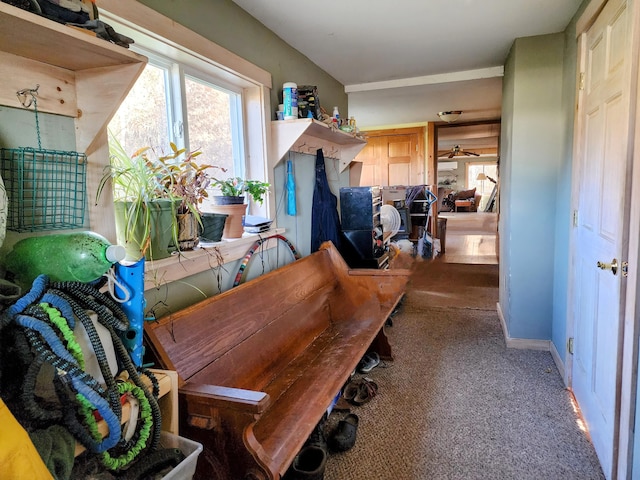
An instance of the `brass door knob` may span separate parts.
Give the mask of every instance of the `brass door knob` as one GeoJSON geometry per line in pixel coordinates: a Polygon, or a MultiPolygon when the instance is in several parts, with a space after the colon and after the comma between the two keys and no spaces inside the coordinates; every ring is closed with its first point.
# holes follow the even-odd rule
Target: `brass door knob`
{"type": "Polygon", "coordinates": [[[615,275],[617,274],[618,267],[618,263],[616,258],[615,258],[610,262],[612,263],[607,263],[598,261],[596,266],[602,270],[610,270],[614,276],[615,275]]]}

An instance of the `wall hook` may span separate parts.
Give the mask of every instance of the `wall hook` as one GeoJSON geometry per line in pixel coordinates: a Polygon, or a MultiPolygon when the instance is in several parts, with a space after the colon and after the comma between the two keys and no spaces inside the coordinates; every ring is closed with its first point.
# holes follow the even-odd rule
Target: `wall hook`
{"type": "Polygon", "coordinates": [[[39,85],[38,83],[34,89],[23,89],[16,92],[17,97],[20,102],[24,108],[29,108],[32,104],[37,103],[36,97],[38,94],[39,85]]]}

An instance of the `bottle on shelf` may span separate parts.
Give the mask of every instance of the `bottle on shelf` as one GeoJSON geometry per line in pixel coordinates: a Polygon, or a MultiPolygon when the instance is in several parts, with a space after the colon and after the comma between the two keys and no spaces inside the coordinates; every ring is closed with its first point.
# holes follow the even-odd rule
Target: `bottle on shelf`
{"type": "Polygon", "coordinates": [[[26,238],[17,242],[7,256],[4,263],[7,270],[14,274],[16,282],[24,288],[29,288],[34,279],[41,274],[45,274],[53,281],[69,281],[90,282],[99,278],[115,263],[125,259],[125,250],[122,246],[110,244],[109,240],[94,232],[84,231],[71,233],[57,234],[26,238]]]}
{"type": "Polygon", "coordinates": [[[341,125],[340,124],[340,117],[339,110],[337,106],[334,106],[333,110],[332,119],[333,117],[333,122],[337,123],[337,126],[341,125]]]}
{"type": "Polygon", "coordinates": [[[287,82],[283,84],[283,116],[284,120],[293,120],[298,118],[298,105],[297,84],[293,82],[287,82]]]}

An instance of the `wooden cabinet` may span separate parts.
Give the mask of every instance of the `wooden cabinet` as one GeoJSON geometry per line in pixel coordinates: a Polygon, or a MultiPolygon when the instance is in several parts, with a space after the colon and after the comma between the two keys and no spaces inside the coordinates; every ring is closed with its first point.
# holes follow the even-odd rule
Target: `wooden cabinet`
{"type": "Polygon", "coordinates": [[[406,185],[419,185],[425,183],[424,144],[424,128],[411,128],[409,129],[393,129],[367,132],[368,140],[367,146],[359,154],[356,158],[357,163],[352,168],[350,172],[350,184],[354,186],[378,185],[383,186],[406,185]]]}

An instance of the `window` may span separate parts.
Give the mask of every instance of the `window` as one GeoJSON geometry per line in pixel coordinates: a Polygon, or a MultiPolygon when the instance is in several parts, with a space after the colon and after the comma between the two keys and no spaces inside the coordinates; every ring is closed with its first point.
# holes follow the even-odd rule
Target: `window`
{"type": "Polygon", "coordinates": [[[147,64],[144,70],[109,124],[109,129],[117,138],[127,152],[132,152],[145,146],[150,146],[154,148],[166,148],[167,137],[171,139],[169,127],[169,114],[168,110],[166,80],[168,76],[168,69],[151,64],[147,64]]]}
{"type": "Polygon", "coordinates": [[[493,190],[495,183],[490,180],[489,177],[494,180],[497,180],[497,163],[480,163],[474,162],[467,164],[467,183],[469,189],[476,188],[476,192],[482,194],[482,199],[480,205],[482,209],[493,190]],[[482,173],[488,178],[484,180],[478,180],[478,175],[482,173]]]}
{"type": "MultiPolygon", "coordinates": [[[[99,17],[120,33],[135,39],[132,49],[150,59],[150,64],[141,75],[141,83],[147,75],[153,87],[140,88],[144,83],[136,85],[137,95],[132,93],[126,101],[148,110],[135,117],[123,117],[125,110],[121,110],[110,126],[125,136],[125,145],[135,148],[141,145],[164,145],[183,136],[185,143],[191,134],[190,147],[196,149],[204,137],[192,116],[190,121],[187,105],[187,98],[175,84],[201,83],[209,87],[204,90],[214,95],[220,92],[228,96],[229,108],[228,117],[231,130],[231,150],[233,157],[234,173],[253,179],[272,182],[273,167],[267,155],[270,115],[269,100],[271,95],[272,81],[270,73],[183,26],[136,2],[106,1],[99,17]],[[125,132],[127,124],[136,125],[132,118],[145,119],[137,124],[148,130],[142,136],[135,138],[125,132]],[[163,121],[161,111],[168,113],[163,121]],[[176,117],[183,123],[175,125],[176,117]]],[[[167,283],[207,270],[210,262],[196,260],[208,256],[204,250],[190,252],[190,261],[181,262],[181,268],[172,268],[179,259],[168,259],[165,265],[147,266],[153,273],[147,276],[150,288],[154,278],[167,283]]],[[[108,238],[116,238],[115,225],[112,219],[114,207],[105,194],[100,202],[92,202],[89,206],[92,226],[108,238]]],[[[270,211],[275,210],[275,201],[271,195],[263,205],[251,204],[248,211],[252,214],[270,217],[270,211]]],[[[242,249],[230,249],[223,245],[220,249],[226,262],[242,258],[242,249]]],[[[99,172],[109,163],[108,156],[102,154],[103,143],[95,165],[99,172]]],[[[249,238],[233,242],[234,247],[251,244],[254,240],[249,238]]],[[[107,141],[105,132],[100,138],[101,142],[107,141]]]]}
{"type": "Polygon", "coordinates": [[[165,153],[169,148],[169,142],[173,142],[180,148],[185,148],[190,151],[201,150],[203,154],[196,158],[196,163],[216,165],[225,168],[224,172],[218,169],[212,175],[219,177],[245,176],[244,155],[244,141],[242,115],[242,94],[217,84],[214,75],[197,71],[187,74],[183,65],[151,52],[141,51],[150,58],[147,66],[108,126],[128,153],[149,145],[158,152],[165,153]]]}
{"type": "Polygon", "coordinates": [[[216,172],[217,176],[226,177],[243,176],[244,166],[243,162],[242,133],[241,121],[239,123],[241,100],[240,95],[232,93],[196,77],[185,76],[185,89],[187,109],[187,136],[190,150],[203,150],[200,162],[217,165],[225,169],[227,173],[216,172]]]}

